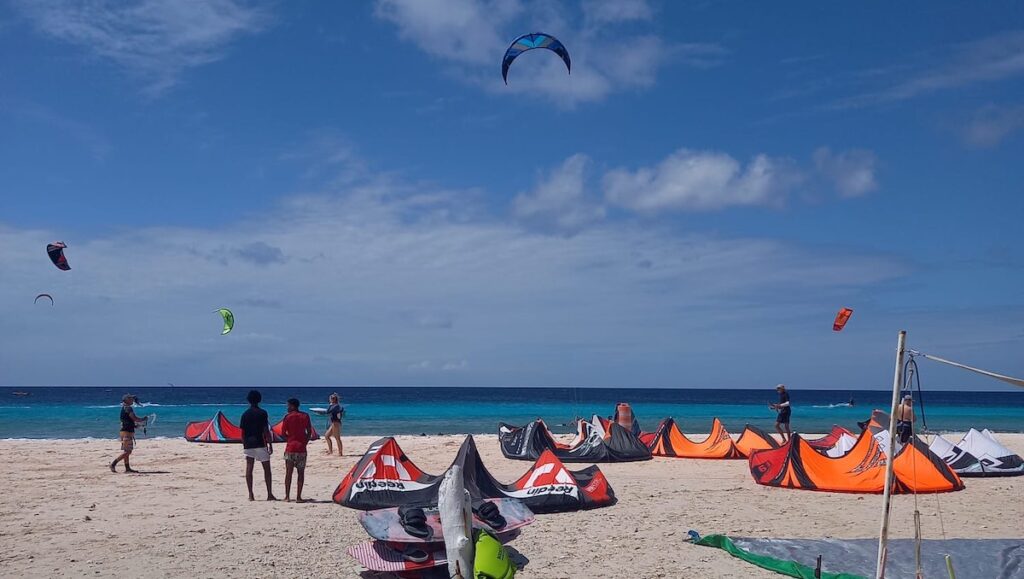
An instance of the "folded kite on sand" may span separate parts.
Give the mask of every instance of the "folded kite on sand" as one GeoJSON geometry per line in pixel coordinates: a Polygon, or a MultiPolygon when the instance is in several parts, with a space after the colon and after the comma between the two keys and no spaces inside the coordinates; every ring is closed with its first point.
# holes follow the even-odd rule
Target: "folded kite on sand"
{"type": "Polygon", "coordinates": [[[685,436],[672,418],[666,418],[659,426],[649,444],[651,451],[654,456],[685,458],[718,459],[737,459],[744,458],[743,454],[737,447],[719,419],[714,418],[709,436],[702,442],[694,442],[685,436]]]}
{"type": "Polygon", "coordinates": [[[499,442],[503,455],[507,458],[519,460],[537,460],[546,450],[552,453],[562,462],[584,462],[591,463],[647,460],[651,459],[651,452],[638,437],[615,422],[607,422],[607,429],[584,420],[577,420],[577,433],[575,439],[568,444],[558,443],[541,418],[521,427],[512,426],[505,423],[499,423],[499,442]]]}
{"type": "Polygon", "coordinates": [[[956,472],[961,476],[975,477],[992,476],[1017,476],[1024,475],[1024,459],[998,442],[989,430],[985,429],[981,431],[972,428],[959,442],[954,445],[940,436],[936,436],[929,448],[938,455],[956,472]]]}
{"type": "MultiPolygon", "coordinates": [[[[601,507],[614,504],[615,494],[597,465],[571,472],[551,451],[545,451],[525,474],[510,484],[500,483],[484,466],[472,436],[467,436],[452,463],[460,466],[474,505],[486,499],[517,498],[535,513],[559,512],[601,507]]],[[[425,473],[408,458],[393,437],[387,437],[374,442],[341,481],[333,495],[334,501],[344,506],[361,510],[370,510],[390,507],[436,505],[441,477],[425,473]]]]}
{"type": "MultiPolygon", "coordinates": [[[[242,443],[242,432],[240,427],[233,423],[219,410],[214,417],[208,420],[191,422],[186,425],[184,438],[189,442],[214,443],[242,443]]],[[[277,443],[287,442],[283,431],[284,425],[284,418],[271,427],[272,442],[277,443]]],[[[310,440],[317,440],[321,437],[311,424],[312,434],[310,440]]]]}
{"type": "MultiPolygon", "coordinates": [[[[756,451],[749,458],[750,471],[757,484],[787,488],[823,491],[861,493],[881,493],[885,484],[886,455],[870,430],[866,428],[849,451],[838,457],[831,457],[819,451],[797,434],[779,448],[756,451]]],[[[896,454],[894,462],[894,476],[892,488],[894,493],[927,493],[963,490],[963,483],[944,461],[928,449],[924,442],[915,437],[896,454]]]]}

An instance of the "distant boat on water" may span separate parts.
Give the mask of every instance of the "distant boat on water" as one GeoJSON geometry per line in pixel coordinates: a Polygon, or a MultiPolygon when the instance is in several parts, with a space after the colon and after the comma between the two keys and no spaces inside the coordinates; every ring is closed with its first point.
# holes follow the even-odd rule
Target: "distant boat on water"
{"type": "Polygon", "coordinates": [[[17,396],[30,396],[31,394],[30,392],[20,391],[14,391],[13,390],[12,395],[17,396]]]}

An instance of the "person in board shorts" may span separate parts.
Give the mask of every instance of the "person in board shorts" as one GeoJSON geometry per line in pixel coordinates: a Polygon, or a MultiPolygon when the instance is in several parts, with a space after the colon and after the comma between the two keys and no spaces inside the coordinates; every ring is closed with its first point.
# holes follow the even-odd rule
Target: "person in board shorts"
{"type": "Polygon", "coordinates": [[[776,430],[781,435],[783,444],[791,437],[790,421],[791,413],[790,398],[784,384],[777,384],[776,389],[779,395],[779,402],[775,404],[771,404],[770,407],[778,412],[776,423],[776,430]]]}
{"type": "Polygon", "coordinates": [[[332,445],[332,437],[337,443],[339,456],[343,456],[343,449],[341,437],[342,422],[345,412],[344,407],[340,405],[340,396],[336,393],[332,393],[329,398],[329,405],[326,412],[329,418],[327,430],[325,434],[325,438],[327,445],[327,455],[332,454],[333,450],[332,445]]]}
{"type": "Polygon", "coordinates": [[[287,400],[288,411],[283,420],[283,434],[287,441],[284,456],[286,468],[285,481],[285,502],[290,501],[290,493],[292,474],[293,470],[297,470],[297,489],[295,502],[303,503],[302,493],[307,455],[307,445],[312,435],[312,427],[309,415],[299,410],[300,401],[294,397],[287,400]]]}
{"type": "Polygon", "coordinates": [[[122,453],[110,464],[110,468],[111,472],[116,472],[116,466],[118,462],[123,461],[125,466],[125,473],[133,473],[137,472],[130,467],[130,457],[135,445],[135,433],[137,425],[145,425],[149,422],[149,417],[140,418],[135,414],[133,406],[137,401],[137,397],[130,394],[125,394],[122,399],[122,403],[120,413],[120,430],[119,434],[121,449],[122,453]]]}
{"type": "Polygon", "coordinates": [[[915,420],[912,396],[906,393],[901,403],[897,408],[896,416],[897,420],[896,427],[896,432],[901,443],[906,444],[910,439],[913,434],[913,424],[915,420]]]}
{"type": "Polygon", "coordinates": [[[259,407],[262,397],[260,391],[253,390],[248,393],[247,397],[250,407],[243,414],[240,420],[240,427],[242,431],[243,453],[246,459],[245,477],[250,501],[254,501],[253,486],[253,477],[254,463],[259,460],[262,464],[267,492],[267,501],[277,501],[272,492],[272,479],[270,465],[270,457],[273,451],[272,444],[272,436],[267,412],[259,407]]]}

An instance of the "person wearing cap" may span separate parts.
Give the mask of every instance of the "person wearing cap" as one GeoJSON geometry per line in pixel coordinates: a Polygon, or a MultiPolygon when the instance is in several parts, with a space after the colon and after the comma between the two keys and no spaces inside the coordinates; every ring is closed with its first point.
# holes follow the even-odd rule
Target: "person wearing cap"
{"type": "Polygon", "coordinates": [[[784,444],[791,436],[790,422],[791,412],[790,398],[784,384],[778,384],[775,389],[779,395],[779,402],[775,404],[771,404],[770,408],[778,412],[776,423],[776,430],[780,435],[784,444]]]}
{"type": "Polygon", "coordinates": [[[137,396],[129,394],[125,394],[122,399],[122,403],[120,413],[120,420],[121,424],[119,434],[122,452],[110,465],[111,472],[116,472],[116,466],[118,462],[123,461],[126,473],[132,473],[137,472],[130,467],[130,457],[135,445],[135,431],[137,425],[144,425],[148,423],[149,417],[140,418],[135,414],[133,406],[137,401],[137,396]]]}
{"type": "Polygon", "coordinates": [[[896,417],[897,419],[896,430],[899,440],[902,444],[906,444],[910,439],[913,434],[914,413],[912,395],[906,394],[897,408],[896,417]]]}

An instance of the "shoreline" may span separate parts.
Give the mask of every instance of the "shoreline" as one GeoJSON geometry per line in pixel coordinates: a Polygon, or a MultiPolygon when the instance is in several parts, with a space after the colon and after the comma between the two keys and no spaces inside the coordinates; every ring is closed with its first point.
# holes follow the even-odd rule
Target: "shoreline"
{"type": "MultiPolygon", "coordinates": [[[[179,439],[143,440],[133,456],[133,466],[149,475],[111,474],[106,466],[118,450],[116,440],[73,441],[46,445],[44,440],[0,442],[9,467],[0,477],[6,491],[0,497],[0,536],[8,547],[0,556],[6,576],[120,577],[137,573],[141,563],[147,576],[356,577],[362,568],[343,551],[368,538],[352,511],[330,501],[334,488],[377,436],[344,436],[345,457],[323,455],[324,441],[311,442],[304,496],[316,501],[303,505],[246,501],[241,448],[231,444],[192,444],[179,439]]],[[[599,464],[619,498],[616,505],[596,510],[540,516],[510,545],[530,561],[518,577],[566,578],[583,576],[688,577],[778,577],[719,551],[686,543],[687,530],[735,536],[785,538],[870,538],[876,536],[881,497],[772,488],[755,485],[745,460],[701,460],[657,458],[646,462],[599,464]]],[[[964,491],[919,497],[923,538],[1020,538],[1024,510],[1024,477],[966,479],[964,491]],[[978,517],[990,512],[1000,512],[1000,517],[978,517]]],[[[463,436],[395,436],[410,459],[425,472],[440,473],[452,462],[463,436]]],[[[474,435],[486,466],[501,482],[513,481],[529,469],[530,462],[506,460],[499,451],[496,435],[474,435]]],[[[892,538],[913,538],[913,495],[896,495],[893,504],[892,538]]],[[[283,498],[283,464],[279,451],[272,458],[275,494],[283,498]]],[[[1016,452],[1024,454],[1024,434],[1008,434],[999,440],[1016,452]]],[[[262,498],[261,482],[257,476],[256,497],[262,498]]],[[[572,471],[586,464],[569,464],[572,471]]]]}

